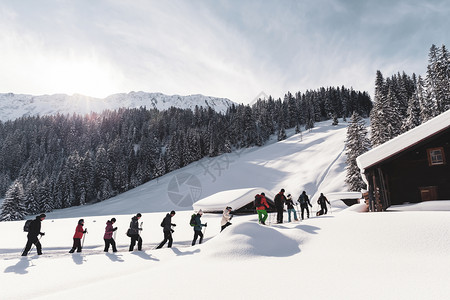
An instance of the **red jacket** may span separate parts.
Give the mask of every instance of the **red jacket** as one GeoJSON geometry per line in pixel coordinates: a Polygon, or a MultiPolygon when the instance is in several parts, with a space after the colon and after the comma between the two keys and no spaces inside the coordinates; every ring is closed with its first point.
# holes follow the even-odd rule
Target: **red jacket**
{"type": "Polygon", "coordinates": [[[83,225],[79,224],[78,224],[76,228],[75,233],[73,237],[73,238],[77,238],[81,239],[83,236],[84,228],[83,230],[83,225]]]}
{"type": "Polygon", "coordinates": [[[269,208],[269,206],[265,197],[266,196],[260,195],[261,199],[260,197],[261,201],[261,206],[256,208],[258,209],[256,210],[266,210],[264,209],[269,208]]]}
{"type": "Polygon", "coordinates": [[[106,224],[107,224],[105,228],[104,240],[105,239],[111,239],[113,235],[114,230],[113,225],[113,223],[112,222],[108,220],[106,224]]]}

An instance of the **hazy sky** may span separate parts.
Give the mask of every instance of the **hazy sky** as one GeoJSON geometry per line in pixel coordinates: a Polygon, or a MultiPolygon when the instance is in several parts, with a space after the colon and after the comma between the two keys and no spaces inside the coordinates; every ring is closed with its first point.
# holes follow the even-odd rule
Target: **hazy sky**
{"type": "Polygon", "coordinates": [[[252,1],[188,0],[182,1],[116,0],[0,0],[0,91],[27,94],[79,93],[91,96],[101,97],[120,92],[141,91],[183,95],[198,94],[228,98],[239,103],[250,103],[260,92],[280,98],[288,91],[294,92],[326,86],[344,86],[373,93],[376,70],[380,70],[386,77],[403,70],[408,73],[425,74],[429,49],[432,44],[450,46],[450,2],[446,0],[373,0],[304,0],[252,1]]]}

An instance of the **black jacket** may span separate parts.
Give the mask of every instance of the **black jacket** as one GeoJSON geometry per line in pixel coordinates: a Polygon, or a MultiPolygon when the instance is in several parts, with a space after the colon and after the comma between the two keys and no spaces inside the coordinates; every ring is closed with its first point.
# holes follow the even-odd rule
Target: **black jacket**
{"type": "Polygon", "coordinates": [[[139,233],[139,229],[138,220],[136,216],[135,216],[133,217],[132,218],[132,219],[130,223],[131,234],[136,235],[140,234],[139,233]]]}
{"type": "Polygon", "coordinates": [[[283,194],[279,193],[275,196],[274,200],[275,204],[276,207],[280,209],[284,208],[284,204],[286,200],[286,198],[283,194]]]}
{"type": "Polygon", "coordinates": [[[330,203],[325,196],[320,196],[318,200],[318,204],[322,206],[322,207],[327,205],[326,204],[326,203],[330,204],[330,203]]]}
{"type": "Polygon", "coordinates": [[[298,202],[299,202],[301,206],[307,206],[307,205],[311,206],[309,199],[309,198],[306,193],[302,193],[299,197],[298,202]]]}
{"type": "Polygon", "coordinates": [[[286,199],[286,204],[288,209],[294,209],[294,204],[292,199],[286,199]]]}
{"type": "Polygon", "coordinates": [[[28,235],[26,236],[31,237],[36,237],[40,234],[43,234],[40,232],[41,228],[41,220],[40,216],[37,216],[36,219],[31,222],[29,228],[28,235]]]}
{"type": "Polygon", "coordinates": [[[171,231],[171,226],[175,226],[176,225],[171,223],[171,218],[172,218],[171,214],[168,213],[164,219],[163,218],[162,224],[164,225],[163,227],[163,231],[171,231]]]}

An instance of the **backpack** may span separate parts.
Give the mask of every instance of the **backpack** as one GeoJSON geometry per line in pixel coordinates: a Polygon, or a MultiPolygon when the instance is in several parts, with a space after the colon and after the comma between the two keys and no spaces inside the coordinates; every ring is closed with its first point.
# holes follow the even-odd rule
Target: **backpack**
{"type": "Polygon", "coordinates": [[[163,227],[165,226],[165,221],[164,223],[165,218],[164,218],[161,223],[160,226],[163,227]]]}
{"type": "Polygon", "coordinates": [[[132,230],[133,229],[129,228],[126,233],[127,236],[130,237],[132,236],[132,230]]]}
{"type": "Polygon", "coordinates": [[[26,221],[23,228],[24,232],[29,232],[29,228],[31,224],[31,222],[34,220],[26,220],[26,221]]]}
{"type": "Polygon", "coordinates": [[[303,194],[302,193],[299,197],[299,200],[300,204],[306,204],[307,200],[306,202],[306,196],[303,194]]]}
{"type": "Polygon", "coordinates": [[[254,205],[256,207],[260,207],[261,205],[261,194],[260,196],[259,194],[255,196],[254,205]]]}
{"type": "Polygon", "coordinates": [[[197,225],[196,220],[196,214],[192,214],[190,221],[190,226],[195,226],[197,225]]]}

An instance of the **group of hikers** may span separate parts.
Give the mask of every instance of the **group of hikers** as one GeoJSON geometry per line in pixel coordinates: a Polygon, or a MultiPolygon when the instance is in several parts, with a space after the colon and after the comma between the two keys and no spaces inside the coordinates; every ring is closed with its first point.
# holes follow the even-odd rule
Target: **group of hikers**
{"type": "MultiPolygon", "coordinates": [[[[308,196],[304,190],[298,198],[298,203],[294,203],[291,193],[285,196],[285,190],[281,189],[279,193],[275,196],[274,201],[277,214],[277,223],[283,223],[283,216],[285,204],[287,206],[288,216],[288,222],[291,222],[291,214],[293,214],[294,220],[298,222],[297,212],[294,206],[300,204],[301,214],[301,219],[304,220],[304,213],[306,209],[307,218],[311,217],[309,207],[313,208],[308,196]]],[[[255,205],[258,216],[259,224],[266,225],[265,221],[266,221],[268,217],[267,210],[269,207],[264,191],[262,193],[255,195],[255,205]]],[[[327,203],[330,204],[327,198],[321,193],[319,197],[317,203],[321,206],[321,210],[317,212],[317,215],[327,214],[328,210],[327,207],[327,203]]]]}
{"type": "MultiPolygon", "coordinates": [[[[28,232],[26,245],[21,256],[26,256],[34,244],[38,255],[42,255],[42,247],[39,236],[44,237],[45,233],[41,231],[41,222],[46,218],[46,214],[41,214],[33,220],[27,221],[24,230],[28,232]]],[[[137,213],[131,220],[129,228],[126,233],[131,240],[130,242],[129,251],[133,251],[137,242],[137,249],[141,252],[143,240],[140,233],[142,230],[142,223],[138,224],[143,214],[137,213]]],[[[161,249],[168,241],[168,247],[171,248],[173,241],[172,234],[176,225],[172,221],[172,217],[176,214],[173,210],[165,216],[161,223],[163,229],[164,239],[155,249],[161,249]]],[[[113,226],[116,222],[116,218],[112,218],[106,222],[105,232],[103,237],[105,245],[104,252],[108,252],[111,245],[113,253],[117,251],[114,235],[118,228],[113,226]]],[[[194,237],[191,244],[194,247],[199,237],[199,245],[203,240],[204,234],[201,230],[208,225],[200,221],[204,211],[200,210],[191,216],[190,224],[193,228],[194,232],[194,237]]],[[[81,252],[83,245],[82,240],[87,232],[87,229],[84,228],[84,219],[80,219],[75,229],[75,233],[73,237],[73,245],[68,253],[81,252]]],[[[228,226],[231,225],[230,221],[232,217],[230,213],[232,208],[227,206],[224,210],[221,225],[221,232],[228,226]]]]}
{"type": "MultiPolygon", "coordinates": [[[[284,206],[287,205],[288,217],[288,221],[291,222],[291,214],[293,214],[294,220],[298,221],[297,213],[294,206],[300,204],[301,210],[301,219],[304,220],[304,212],[306,209],[306,215],[308,219],[310,215],[309,207],[312,207],[308,196],[304,190],[298,198],[298,203],[294,203],[291,194],[284,196],[285,190],[281,189],[279,193],[275,196],[274,201],[277,213],[277,223],[283,223],[283,218],[284,206]]],[[[42,248],[39,236],[45,235],[41,230],[41,222],[46,218],[46,214],[41,214],[33,220],[27,221],[24,230],[28,232],[26,245],[21,256],[26,256],[34,244],[38,255],[42,255],[42,248]]],[[[129,251],[133,251],[137,242],[137,249],[141,252],[143,241],[140,233],[142,230],[142,221],[139,225],[139,221],[142,217],[141,213],[137,213],[131,220],[129,228],[126,234],[131,239],[129,249],[129,251]]],[[[166,214],[160,225],[163,229],[164,238],[156,248],[160,250],[168,241],[168,247],[171,248],[173,243],[172,233],[176,224],[172,223],[172,218],[177,214],[173,210],[166,214]]],[[[111,246],[113,252],[117,252],[116,244],[114,234],[118,229],[114,226],[116,219],[112,218],[106,222],[105,232],[103,237],[104,241],[104,252],[108,252],[111,246]]],[[[194,246],[199,238],[199,245],[203,240],[204,234],[202,231],[204,227],[207,227],[207,223],[202,224],[201,219],[203,212],[201,209],[191,216],[190,224],[193,228],[194,232],[194,236],[191,245],[194,246]]],[[[265,225],[268,216],[267,209],[270,207],[265,196],[264,192],[255,196],[255,206],[258,218],[260,224],[265,225]]],[[[81,252],[83,247],[82,239],[84,238],[87,231],[84,227],[84,219],[80,219],[75,229],[75,233],[73,237],[73,245],[68,253],[81,252]]],[[[227,227],[233,224],[231,222],[233,215],[231,215],[232,208],[228,206],[223,211],[221,223],[221,232],[227,227]]],[[[322,209],[316,215],[327,214],[327,203],[331,204],[321,192],[318,202],[322,209]]]]}

